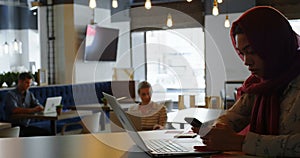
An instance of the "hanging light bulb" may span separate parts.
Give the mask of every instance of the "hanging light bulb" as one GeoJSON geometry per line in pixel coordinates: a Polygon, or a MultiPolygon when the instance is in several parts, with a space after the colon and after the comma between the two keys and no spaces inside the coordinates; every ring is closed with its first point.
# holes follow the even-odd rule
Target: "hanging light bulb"
{"type": "Polygon", "coordinates": [[[230,27],[230,23],[228,15],[227,14],[225,20],[224,25],[227,29],[228,28],[230,27]]]}
{"type": "Polygon", "coordinates": [[[18,39],[14,39],[14,41],[12,43],[13,51],[16,53],[22,54],[22,42],[17,40],[18,39]]]}
{"type": "Polygon", "coordinates": [[[4,48],[4,53],[7,54],[9,53],[9,46],[7,42],[5,42],[3,46],[4,48]]]}
{"type": "Polygon", "coordinates": [[[14,39],[13,44],[13,49],[16,53],[19,49],[19,44],[17,40],[18,39],[14,39]]]}
{"type": "Polygon", "coordinates": [[[222,0],[217,0],[218,3],[222,3],[224,1],[222,0]]]}
{"type": "Polygon", "coordinates": [[[214,6],[213,4],[212,14],[215,16],[219,15],[218,5],[216,0],[214,0],[214,6]]]}
{"type": "Polygon", "coordinates": [[[96,0],[90,0],[89,3],[89,7],[93,9],[96,8],[97,4],[96,6],[96,0]]]}
{"type": "Polygon", "coordinates": [[[187,2],[191,2],[193,0],[187,0],[187,2]]]}
{"type": "Polygon", "coordinates": [[[118,6],[118,0],[112,0],[112,6],[113,8],[117,8],[118,6]]]}
{"type": "Polygon", "coordinates": [[[167,17],[167,21],[166,25],[169,27],[172,27],[173,26],[173,22],[171,14],[169,13],[167,17]]]}
{"type": "Polygon", "coordinates": [[[152,0],[146,0],[145,4],[145,8],[149,10],[149,8],[150,10],[152,6],[151,1],[152,0]]]}

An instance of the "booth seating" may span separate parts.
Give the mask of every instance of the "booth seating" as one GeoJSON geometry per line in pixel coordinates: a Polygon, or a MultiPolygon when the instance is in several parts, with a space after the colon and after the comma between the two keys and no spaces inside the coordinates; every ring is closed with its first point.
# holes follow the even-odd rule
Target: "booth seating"
{"type": "MultiPolygon", "coordinates": [[[[77,105],[84,105],[89,104],[102,103],[103,94],[101,93],[103,92],[117,96],[120,95],[116,92],[126,91],[129,97],[133,98],[135,97],[134,86],[135,86],[134,81],[108,81],[106,82],[86,83],[82,84],[78,84],[56,85],[42,86],[30,87],[29,91],[30,90],[43,106],[45,104],[47,97],[62,96],[62,102],[64,109],[68,109],[77,105]],[[112,88],[112,83],[116,82],[119,84],[127,85],[131,88],[121,90],[116,87],[112,88]],[[132,90],[128,90],[128,89],[134,89],[132,94],[132,90]],[[117,94],[113,94],[113,92],[116,93],[117,94]]],[[[8,91],[13,88],[5,88],[0,90],[0,121],[5,121],[5,115],[4,111],[5,105],[4,106],[5,100],[5,96],[8,91]]],[[[63,124],[73,122],[79,122],[80,118],[72,119],[57,121],[57,130],[60,131],[63,124]]],[[[32,124],[46,128],[49,128],[49,121],[32,121],[32,124]]],[[[124,95],[124,92],[121,93],[124,95]]]]}

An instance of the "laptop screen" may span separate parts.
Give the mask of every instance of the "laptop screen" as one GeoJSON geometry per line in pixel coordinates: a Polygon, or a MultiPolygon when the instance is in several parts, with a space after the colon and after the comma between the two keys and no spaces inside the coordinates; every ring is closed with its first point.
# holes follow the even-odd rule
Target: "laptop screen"
{"type": "MultiPolygon", "coordinates": [[[[215,154],[220,152],[218,151],[205,151],[201,152],[199,151],[195,151],[194,149],[181,152],[166,152],[166,151],[159,153],[155,151],[151,151],[146,145],[144,141],[138,133],[130,119],[127,116],[124,110],[123,110],[118,102],[115,97],[105,93],[103,93],[108,102],[113,109],[116,115],[119,119],[124,128],[127,132],[131,138],[139,148],[141,148],[143,151],[152,156],[158,157],[173,156],[184,156],[197,155],[197,156],[205,154],[215,154]]],[[[193,144],[195,143],[188,143],[190,147],[194,147],[193,146],[198,144],[199,143],[193,144]]],[[[174,144],[174,142],[169,143],[172,144],[174,144]]],[[[160,149],[160,147],[156,148],[159,149],[160,149]]]]}
{"type": "Polygon", "coordinates": [[[118,102],[115,97],[105,93],[103,93],[103,94],[108,101],[110,105],[119,119],[122,125],[132,139],[141,149],[145,151],[149,151],[149,150],[146,146],[144,142],[133,125],[132,121],[128,118],[124,110],[123,110],[118,102]]]}

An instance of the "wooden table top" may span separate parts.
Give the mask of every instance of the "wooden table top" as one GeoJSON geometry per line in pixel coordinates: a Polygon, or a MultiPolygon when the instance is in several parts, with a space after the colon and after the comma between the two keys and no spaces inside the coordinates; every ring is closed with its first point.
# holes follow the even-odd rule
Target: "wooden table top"
{"type": "Polygon", "coordinates": [[[61,115],[57,115],[56,111],[55,113],[39,114],[40,113],[31,114],[17,114],[13,115],[13,118],[17,119],[22,118],[34,119],[51,120],[60,120],[82,116],[91,115],[93,112],[89,110],[69,110],[61,113],[61,115]]]}

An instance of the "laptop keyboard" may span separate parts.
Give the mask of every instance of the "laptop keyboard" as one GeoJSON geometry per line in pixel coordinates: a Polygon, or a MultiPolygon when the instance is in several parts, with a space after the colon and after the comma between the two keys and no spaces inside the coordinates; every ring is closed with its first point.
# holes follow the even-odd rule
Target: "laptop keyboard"
{"type": "Polygon", "coordinates": [[[147,139],[146,144],[149,149],[158,153],[175,152],[184,152],[189,151],[189,150],[175,142],[171,140],[163,139],[159,140],[153,139],[155,140],[148,140],[147,139]]]}

